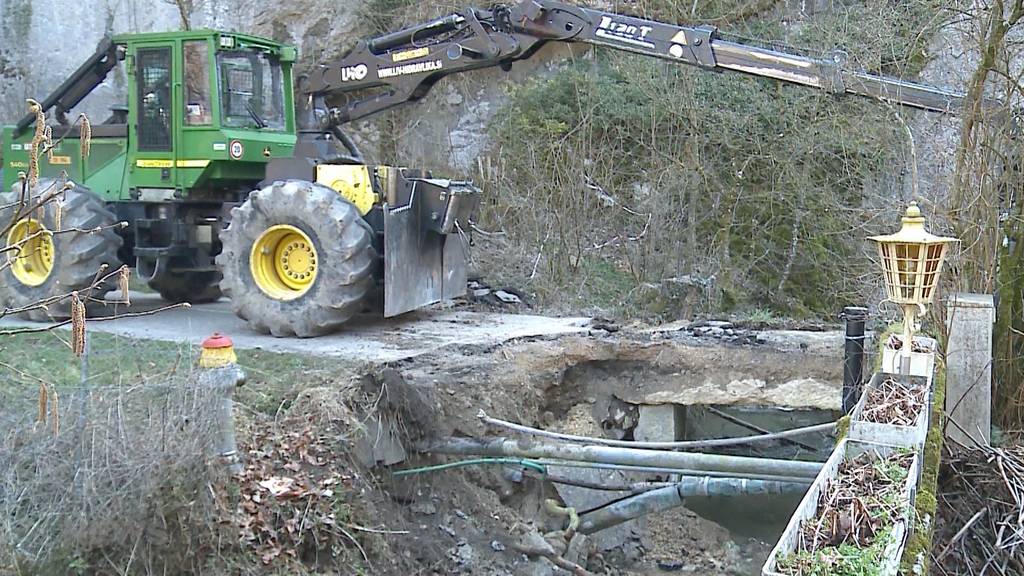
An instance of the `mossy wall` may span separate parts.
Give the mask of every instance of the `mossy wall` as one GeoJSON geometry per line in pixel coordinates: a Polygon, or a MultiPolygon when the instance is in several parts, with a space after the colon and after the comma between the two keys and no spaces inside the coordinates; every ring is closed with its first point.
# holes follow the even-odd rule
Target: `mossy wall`
{"type": "MultiPolygon", "coordinates": [[[[643,286],[682,276],[700,285],[707,309],[768,309],[794,316],[831,314],[846,303],[862,301],[873,286],[864,236],[889,224],[878,216],[891,209],[890,199],[878,194],[877,181],[890,180],[885,190],[897,189],[907,150],[907,136],[893,115],[908,112],[856,97],[837,98],[817,91],[734,74],[713,74],[644,57],[598,49],[512,89],[510,102],[490,125],[500,166],[488,174],[484,223],[509,232],[492,272],[511,283],[526,277],[542,302],[578,307],[591,303],[629,315],[650,313],[643,286]]],[[[641,2],[624,10],[670,21],[713,21],[787,51],[829,58],[835,48],[845,48],[850,67],[910,77],[924,65],[926,44],[942,3],[930,0],[894,3],[866,0],[793,21],[780,3],[763,3],[757,13],[744,12],[742,2],[697,3],[661,2],[641,2]]]]}
{"type": "Polygon", "coordinates": [[[929,573],[937,500],[938,478],[943,450],[945,421],[944,407],[946,387],[946,373],[944,359],[936,358],[934,389],[930,419],[930,425],[924,448],[922,473],[918,486],[915,507],[916,514],[914,531],[908,539],[901,563],[901,573],[906,575],[923,576],[929,573]]]}

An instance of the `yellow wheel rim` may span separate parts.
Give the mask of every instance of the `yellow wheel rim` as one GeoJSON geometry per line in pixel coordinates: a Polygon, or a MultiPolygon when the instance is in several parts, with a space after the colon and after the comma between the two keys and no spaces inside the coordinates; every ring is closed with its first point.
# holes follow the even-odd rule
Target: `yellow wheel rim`
{"type": "Polygon", "coordinates": [[[20,221],[14,225],[8,234],[6,246],[21,249],[8,251],[8,260],[12,273],[17,280],[25,285],[34,287],[43,284],[49,277],[53,269],[55,251],[52,233],[43,226],[39,221],[29,218],[20,221]]]}
{"type": "Polygon", "coordinates": [[[297,227],[289,225],[276,225],[263,232],[254,243],[251,251],[250,260],[251,273],[256,284],[266,295],[278,300],[290,300],[300,297],[310,289],[315,281],[318,267],[318,254],[309,236],[297,227]]]}

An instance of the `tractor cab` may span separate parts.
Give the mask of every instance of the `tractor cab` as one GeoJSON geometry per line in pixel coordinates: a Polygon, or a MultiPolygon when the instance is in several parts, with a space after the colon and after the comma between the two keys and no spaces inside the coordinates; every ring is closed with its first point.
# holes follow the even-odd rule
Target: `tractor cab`
{"type": "MultiPolygon", "coordinates": [[[[67,178],[104,204],[104,209],[130,226],[120,230],[116,260],[136,267],[137,275],[167,299],[201,301],[219,298],[219,272],[213,259],[221,251],[220,236],[232,207],[241,204],[251,190],[264,178],[268,161],[293,155],[296,141],[292,77],[295,48],[244,34],[201,30],[123,35],[108,40],[54,92],[39,102],[50,125],[53,147],[47,155],[37,155],[40,180],[67,178]],[[116,106],[109,118],[89,118],[91,126],[85,131],[82,120],[67,114],[100,85],[122,78],[127,106],[116,106]],[[118,67],[124,75],[109,74],[118,67]]],[[[28,172],[33,148],[35,114],[28,114],[15,125],[3,128],[3,193],[18,183],[18,172],[28,172]]]]}
{"type": "MultiPolygon", "coordinates": [[[[110,202],[147,200],[157,202],[202,198],[224,200],[219,191],[236,188],[241,190],[259,181],[265,164],[274,157],[290,157],[294,151],[295,129],[291,67],[296,57],[295,49],[269,40],[238,34],[204,30],[115,36],[42,104],[58,122],[51,128],[56,146],[52,159],[41,161],[40,176],[57,177],[62,172],[110,202]],[[82,159],[80,124],[65,114],[103,81],[116,65],[123,62],[126,80],[127,113],[114,114],[108,119],[92,119],[91,150],[87,158],[82,159]]],[[[35,116],[28,115],[17,125],[4,129],[5,191],[17,180],[17,171],[27,169],[35,116]]]]}

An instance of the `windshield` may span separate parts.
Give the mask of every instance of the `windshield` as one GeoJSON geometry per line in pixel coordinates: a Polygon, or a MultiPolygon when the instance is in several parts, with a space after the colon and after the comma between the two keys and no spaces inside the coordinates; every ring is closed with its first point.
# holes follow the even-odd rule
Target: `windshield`
{"type": "Polygon", "coordinates": [[[219,85],[221,94],[222,122],[224,126],[278,130],[285,130],[284,99],[282,73],[280,63],[276,57],[256,50],[239,50],[241,51],[219,52],[217,56],[219,85]]]}

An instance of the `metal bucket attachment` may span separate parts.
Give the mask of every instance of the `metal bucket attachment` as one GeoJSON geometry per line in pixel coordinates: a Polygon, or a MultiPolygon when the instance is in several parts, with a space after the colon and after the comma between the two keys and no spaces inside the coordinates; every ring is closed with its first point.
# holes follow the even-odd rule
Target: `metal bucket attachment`
{"type": "Polygon", "coordinates": [[[466,252],[468,248],[465,235],[460,232],[469,228],[469,220],[479,203],[480,190],[468,184],[439,180],[424,179],[413,182],[408,204],[398,207],[384,206],[384,316],[391,317],[438,302],[453,299],[465,295],[467,285],[466,252]],[[447,234],[440,230],[451,230],[447,234]]]}

